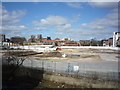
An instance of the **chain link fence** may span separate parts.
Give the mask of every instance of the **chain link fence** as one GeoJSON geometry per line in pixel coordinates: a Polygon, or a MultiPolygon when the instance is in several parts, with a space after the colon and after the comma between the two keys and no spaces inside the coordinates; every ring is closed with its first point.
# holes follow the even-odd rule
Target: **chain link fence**
{"type": "Polygon", "coordinates": [[[55,73],[60,74],[73,76],[78,77],[87,77],[95,79],[99,79],[112,80],[118,80],[120,76],[118,72],[115,71],[115,72],[107,70],[107,67],[106,70],[102,70],[105,68],[96,67],[98,68],[96,69],[95,70],[96,66],[90,65],[92,66],[88,66],[85,64],[80,63],[76,62],[59,62],[44,60],[26,60],[23,62],[23,66],[25,66],[33,68],[42,69],[47,72],[55,73]]]}

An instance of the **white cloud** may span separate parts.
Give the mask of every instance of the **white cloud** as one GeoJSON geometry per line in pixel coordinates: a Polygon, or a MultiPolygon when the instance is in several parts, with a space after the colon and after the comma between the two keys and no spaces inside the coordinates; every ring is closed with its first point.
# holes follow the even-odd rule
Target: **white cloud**
{"type": "Polygon", "coordinates": [[[56,16],[52,15],[54,16],[49,16],[46,18],[44,18],[38,21],[34,21],[33,23],[35,27],[35,29],[40,30],[44,30],[50,27],[54,28],[58,28],[56,29],[61,28],[70,28],[71,26],[72,25],[68,23],[69,21],[65,18],[61,16],[56,16]]]}
{"type": "Polygon", "coordinates": [[[20,23],[22,22],[20,22],[22,18],[26,13],[26,12],[21,10],[11,11],[11,12],[6,10],[4,6],[0,6],[0,8],[2,12],[0,13],[0,17],[2,21],[1,33],[4,33],[8,35],[9,33],[9,37],[11,34],[12,36],[17,34],[15,34],[16,31],[18,35],[20,33],[21,35],[22,30],[26,30],[27,28],[27,26],[23,24],[20,23]]]}
{"type": "Polygon", "coordinates": [[[54,36],[58,35],[56,36],[59,37],[63,37],[61,36],[65,37],[64,36],[72,34],[71,32],[74,32],[72,28],[72,26],[70,22],[71,21],[66,18],[61,16],[56,16],[52,15],[54,16],[49,16],[46,18],[44,18],[38,21],[34,21],[33,24],[34,22],[34,26],[35,28],[33,29],[40,30],[47,30],[45,31],[50,30],[51,30],[51,33],[52,31],[55,35],[54,36]]]}
{"type": "Polygon", "coordinates": [[[119,2],[119,0],[87,0],[90,2],[119,2]]]}
{"type": "Polygon", "coordinates": [[[117,29],[118,25],[118,10],[116,9],[114,9],[110,12],[112,13],[110,13],[103,18],[97,19],[94,21],[90,23],[85,24],[87,25],[82,24],[81,26],[84,27],[89,28],[87,27],[91,28],[95,28],[97,30],[96,26],[97,28],[98,26],[98,29],[110,27],[114,27],[115,28],[116,27],[117,29]]]}
{"type": "Polygon", "coordinates": [[[105,16],[103,18],[99,18],[95,20],[90,22],[91,23],[82,23],[79,28],[76,32],[74,32],[77,38],[78,37],[87,38],[89,39],[91,39],[89,38],[93,36],[99,39],[99,38],[103,38],[101,39],[106,38],[112,37],[113,33],[113,32],[118,31],[118,10],[119,9],[115,8],[113,9],[112,9],[110,13],[109,13],[105,16]]]}
{"type": "Polygon", "coordinates": [[[43,19],[42,19],[39,21],[34,21],[34,24],[44,26],[54,26],[58,25],[56,26],[67,24],[68,23],[67,19],[61,16],[48,16],[47,18],[43,19]]]}
{"type": "Polygon", "coordinates": [[[66,24],[65,23],[64,28],[71,28],[71,24],[66,24]]]}
{"type": "MultiPolygon", "coordinates": [[[[88,2],[89,5],[93,7],[104,8],[117,8],[118,6],[118,4],[119,0],[89,0],[85,2],[88,2]]],[[[80,1],[78,2],[67,2],[66,4],[71,7],[76,8],[81,8],[83,3],[86,1],[82,2],[80,1]]]]}
{"type": "MultiPolygon", "coordinates": [[[[65,1],[61,0],[4,0],[4,2],[32,2],[36,3],[41,2],[90,2],[92,0],[63,0],[65,1]]],[[[93,1],[102,2],[100,1],[107,2],[118,2],[120,0],[95,0],[93,1]]]]}
{"type": "Polygon", "coordinates": [[[83,26],[83,27],[88,25],[86,24],[88,23],[82,23],[81,26],[83,26]]]}
{"type": "Polygon", "coordinates": [[[80,20],[80,16],[82,15],[79,14],[75,14],[77,15],[74,15],[70,21],[71,23],[75,23],[79,21],[80,20]]]}
{"type": "Polygon", "coordinates": [[[25,13],[24,11],[17,11],[9,12],[2,10],[3,11],[2,16],[2,24],[5,25],[9,25],[7,24],[12,25],[10,24],[14,25],[13,24],[15,25],[19,23],[21,18],[22,17],[26,14],[25,13]],[[6,13],[5,14],[5,12],[6,12],[6,13]]]}
{"type": "Polygon", "coordinates": [[[118,31],[118,10],[117,9],[113,9],[111,12],[111,13],[108,14],[103,18],[96,19],[96,20],[89,23],[85,23],[81,24],[79,29],[78,32],[80,31],[80,32],[84,37],[84,35],[87,36],[93,36],[93,35],[98,38],[101,37],[99,38],[105,37],[109,37],[107,36],[112,37],[112,35],[114,31],[118,31]]]}
{"type": "Polygon", "coordinates": [[[81,3],[79,2],[68,2],[67,5],[74,8],[80,8],[81,7],[81,3]]]}
{"type": "Polygon", "coordinates": [[[100,38],[111,37],[113,33],[113,31],[117,31],[118,25],[118,10],[116,9],[112,9],[111,12],[102,18],[99,18],[95,20],[90,22],[91,23],[84,23],[79,26],[81,27],[75,27],[74,25],[74,27],[72,26],[76,23],[70,22],[71,21],[66,18],[61,16],[49,16],[46,18],[44,18],[38,21],[34,21],[36,22],[33,24],[37,25],[38,30],[50,30],[50,28],[57,30],[55,32],[57,36],[58,34],[58,37],[62,37],[67,36],[65,37],[70,37],[77,40],[78,39],[84,39],[82,38],[90,39],[90,37],[95,36],[93,37],[100,38]]]}
{"type": "Polygon", "coordinates": [[[118,6],[118,2],[113,1],[115,2],[109,2],[101,1],[97,0],[99,1],[93,0],[90,1],[92,2],[89,2],[89,6],[90,4],[93,8],[94,7],[107,8],[117,8],[118,6]]]}

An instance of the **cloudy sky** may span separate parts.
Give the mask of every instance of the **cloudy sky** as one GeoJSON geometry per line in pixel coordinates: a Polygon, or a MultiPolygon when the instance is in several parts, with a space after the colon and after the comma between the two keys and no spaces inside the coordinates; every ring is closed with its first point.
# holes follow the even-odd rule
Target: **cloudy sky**
{"type": "Polygon", "coordinates": [[[67,37],[78,41],[79,40],[96,38],[97,39],[103,39],[112,37],[113,33],[113,32],[118,31],[118,3],[116,2],[2,2],[2,4],[0,6],[0,18],[2,18],[2,27],[0,27],[2,30],[0,33],[3,33],[7,35],[7,37],[18,36],[23,36],[27,38],[29,38],[31,34],[32,35],[42,34],[44,38],[45,37],[49,36],[53,39],[58,38],[65,38],[67,37]]]}

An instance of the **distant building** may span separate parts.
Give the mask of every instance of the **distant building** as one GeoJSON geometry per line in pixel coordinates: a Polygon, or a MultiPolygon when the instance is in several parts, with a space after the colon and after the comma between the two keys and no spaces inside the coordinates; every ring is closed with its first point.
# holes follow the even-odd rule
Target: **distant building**
{"type": "Polygon", "coordinates": [[[109,46],[113,46],[113,38],[109,38],[108,40],[108,44],[109,46]]]}
{"type": "Polygon", "coordinates": [[[62,40],[69,41],[73,41],[69,38],[65,38],[62,40]]]}
{"type": "Polygon", "coordinates": [[[103,46],[113,46],[113,38],[108,38],[110,39],[102,40],[103,44],[103,46]]]}
{"type": "Polygon", "coordinates": [[[0,34],[0,49],[3,49],[8,48],[10,43],[8,43],[6,38],[5,35],[6,34],[0,34]]]}
{"type": "Polygon", "coordinates": [[[11,37],[10,41],[14,44],[19,44],[23,45],[24,42],[26,42],[26,38],[22,37],[15,36],[17,37],[11,37]]]}
{"type": "Polygon", "coordinates": [[[60,38],[55,38],[55,40],[60,40],[60,38]]]}
{"type": "Polygon", "coordinates": [[[0,34],[0,42],[5,42],[5,34],[0,34]]]}
{"type": "Polygon", "coordinates": [[[91,41],[89,40],[80,40],[80,45],[83,46],[90,46],[91,41]]]}
{"type": "Polygon", "coordinates": [[[51,40],[51,37],[47,37],[47,40],[51,40]]]}
{"type": "Polygon", "coordinates": [[[27,41],[31,43],[36,41],[35,35],[31,35],[31,38],[27,41]]]}
{"type": "Polygon", "coordinates": [[[103,46],[102,41],[94,39],[90,39],[92,40],[81,40],[79,41],[81,46],[102,46],[102,44],[103,46]]]}
{"type": "Polygon", "coordinates": [[[117,47],[120,47],[120,36],[117,41],[117,47]]]}
{"type": "Polygon", "coordinates": [[[38,40],[42,40],[42,34],[38,34],[37,37],[38,40]]]}
{"type": "Polygon", "coordinates": [[[114,32],[113,35],[113,47],[120,46],[120,32],[114,32]]]}
{"type": "Polygon", "coordinates": [[[56,40],[42,40],[43,45],[55,45],[56,44],[56,40]]]}
{"type": "Polygon", "coordinates": [[[31,39],[35,39],[35,35],[31,35],[31,39]]]}
{"type": "Polygon", "coordinates": [[[0,34],[0,49],[5,49],[9,48],[11,44],[10,39],[6,38],[5,35],[6,34],[0,34]]]}
{"type": "Polygon", "coordinates": [[[102,39],[103,46],[107,46],[108,44],[108,40],[104,39],[103,41],[102,39]]]}
{"type": "Polygon", "coordinates": [[[37,44],[41,44],[42,38],[42,34],[38,34],[36,39],[35,40],[35,41],[37,44]]]}
{"type": "Polygon", "coordinates": [[[47,40],[47,38],[42,38],[42,42],[44,40],[47,40]]]}
{"type": "Polygon", "coordinates": [[[67,41],[69,42],[65,42],[63,46],[80,46],[80,43],[73,41],[67,41]]]}

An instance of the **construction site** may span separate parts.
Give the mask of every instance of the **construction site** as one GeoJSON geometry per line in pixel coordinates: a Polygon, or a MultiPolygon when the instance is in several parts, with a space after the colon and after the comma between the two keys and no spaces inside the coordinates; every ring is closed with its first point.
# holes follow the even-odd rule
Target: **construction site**
{"type": "Polygon", "coordinates": [[[13,87],[31,88],[31,90],[35,90],[39,88],[41,90],[45,88],[118,88],[119,80],[119,70],[118,65],[120,56],[119,55],[119,50],[101,49],[81,48],[77,49],[69,48],[70,49],[60,48],[59,49],[51,51],[43,52],[37,52],[29,50],[18,49],[12,50],[5,50],[1,51],[2,53],[3,73],[4,74],[5,74],[3,78],[3,86],[8,85],[4,87],[14,88],[13,87]],[[21,82],[24,81],[21,86],[20,82],[21,82]],[[35,83],[35,86],[30,86],[34,85],[35,83]],[[11,66],[16,65],[13,67],[11,66]],[[9,79],[8,77],[9,74],[9,79]]]}

